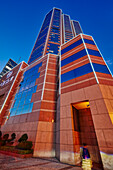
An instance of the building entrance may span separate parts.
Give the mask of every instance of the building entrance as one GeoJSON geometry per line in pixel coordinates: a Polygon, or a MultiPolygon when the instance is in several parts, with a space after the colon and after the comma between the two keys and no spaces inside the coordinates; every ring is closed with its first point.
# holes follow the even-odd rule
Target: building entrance
{"type": "Polygon", "coordinates": [[[98,164],[99,167],[102,166],[100,154],[97,141],[95,130],[91,113],[90,108],[90,106],[89,101],[86,101],[82,102],[76,103],[72,105],[73,120],[74,132],[74,150],[76,153],[80,151],[80,147],[84,144],[82,143],[86,143],[88,147],[92,161],[98,164]]]}

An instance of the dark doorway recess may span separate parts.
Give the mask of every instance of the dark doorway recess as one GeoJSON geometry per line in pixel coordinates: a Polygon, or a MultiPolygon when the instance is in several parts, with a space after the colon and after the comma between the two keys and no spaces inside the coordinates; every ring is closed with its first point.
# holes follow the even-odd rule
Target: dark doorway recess
{"type": "Polygon", "coordinates": [[[76,152],[80,151],[80,147],[85,143],[87,144],[91,157],[92,160],[94,164],[95,165],[101,168],[102,170],[102,164],[101,160],[100,153],[98,145],[97,139],[93,122],[92,116],[91,114],[89,101],[85,101],[77,103],[76,103],[72,105],[73,118],[74,134],[74,151],[76,152]]]}

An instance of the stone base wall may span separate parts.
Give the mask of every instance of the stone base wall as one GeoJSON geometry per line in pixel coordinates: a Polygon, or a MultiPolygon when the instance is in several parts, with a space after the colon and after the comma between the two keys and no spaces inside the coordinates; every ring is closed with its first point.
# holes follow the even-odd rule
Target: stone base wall
{"type": "MultiPolygon", "coordinates": [[[[95,131],[98,144],[98,147],[100,151],[106,153],[104,154],[113,154],[113,125],[112,121],[113,105],[113,86],[104,85],[100,85],[96,84],[91,86],[80,89],[73,91],[61,94],[60,99],[60,160],[64,162],[71,163],[71,161],[69,161],[69,155],[70,151],[72,156],[74,152],[77,156],[80,152],[80,146],[74,143],[74,135],[73,117],[72,112],[71,105],[75,103],[85,101],[89,101],[92,119],[93,121],[95,131]],[[75,144],[76,146],[76,152],[74,149],[75,144]],[[64,159],[62,155],[65,155],[65,161],[64,159]],[[65,153],[67,154],[62,154],[65,153]]],[[[79,156],[74,157],[73,155],[72,161],[73,159],[76,165],[78,162],[79,156]]],[[[104,166],[105,169],[105,156],[102,156],[102,153],[101,155],[102,162],[104,166]]],[[[112,159],[112,155],[111,156],[111,157],[108,156],[109,163],[112,168],[112,164],[110,160],[112,159]]]]}

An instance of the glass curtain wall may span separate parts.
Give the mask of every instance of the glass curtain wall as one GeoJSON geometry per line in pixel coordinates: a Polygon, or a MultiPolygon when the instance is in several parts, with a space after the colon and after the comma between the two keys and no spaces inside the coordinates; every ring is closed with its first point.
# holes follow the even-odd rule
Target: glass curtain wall
{"type": "Polygon", "coordinates": [[[52,22],[50,33],[49,38],[47,49],[46,53],[50,53],[57,54],[59,53],[60,41],[60,30],[61,16],[61,10],[58,9],[54,9],[54,12],[52,22]]]}
{"type": "Polygon", "coordinates": [[[31,99],[34,92],[35,94],[37,87],[37,85],[35,85],[36,79],[39,78],[40,74],[41,73],[37,71],[40,69],[38,68],[42,66],[42,62],[37,65],[26,71],[23,76],[24,76],[24,77],[19,86],[20,86],[19,90],[15,97],[13,106],[10,111],[10,115],[12,116],[28,113],[32,112],[33,102],[31,102],[31,99]]]}
{"type": "Polygon", "coordinates": [[[64,14],[64,32],[65,42],[66,42],[73,38],[73,35],[71,25],[69,16],[64,14]]]}
{"type": "Polygon", "coordinates": [[[42,26],[37,39],[31,54],[30,58],[28,62],[28,64],[30,64],[37,59],[38,59],[43,55],[43,51],[44,49],[47,36],[50,23],[51,19],[52,13],[53,10],[51,10],[46,16],[45,18],[42,26]]]}

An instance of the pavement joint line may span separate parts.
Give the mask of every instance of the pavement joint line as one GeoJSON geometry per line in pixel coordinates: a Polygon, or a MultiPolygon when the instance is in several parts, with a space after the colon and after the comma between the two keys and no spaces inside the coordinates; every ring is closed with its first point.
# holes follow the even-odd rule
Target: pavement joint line
{"type": "Polygon", "coordinates": [[[64,168],[58,169],[61,170],[65,170],[74,168],[74,166],[69,166],[64,168]]]}
{"type": "MultiPolygon", "coordinates": [[[[65,170],[75,168],[75,169],[77,168],[81,168],[81,166],[73,165],[72,165],[65,163],[60,162],[57,158],[46,158],[34,157],[23,159],[24,158],[19,159],[21,158],[18,159],[18,157],[9,156],[7,157],[6,155],[1,158],[0,159],[1,160],[3,160],[2,163],[0,163],[0,165],[3,164],[5,164],[1,167],[5,170],[7,170],[11,169],[9,170],[22,169],[28,169],[35,168],[36,166],[36,170],[38,168],[43,168],[43,164],[44,165],[48,164],[50,167],[52,162],[53,165],[51,166],[54,166],[54,164],[58,164],[59,166],[59,168],[57,169],[61,170],[65,170]],[[18,164],[16,168],[16,164],[15,166],[16,162],[18,164]],[[10,167],[10,163],[13,164],[15,165],[11,165],[10,167]],[[33,162],[34,160],[34,164],[32,164],[33,162]],[[21,165],[21,161],[22,163],[23,165],[21,165]],[[25,164],[23,164],[24,161],[25,164]],[[8,166],[9,164],[9,168],[8,166]],[[62,166],[63,164],[63,168],[62,166]]],[[[44,167],[47,168],[49,167],[44,167]]],[[[3,153],[2,155],[4,155],[3,153]]]]}
{"type": "MultiPolygon", "coordinates": [[[[59,164],[62,164],[70,166],[77,168],[77,167],[80,168],[81,168],[81,166],[75,165],[71,165],[67,163],[61,162],[56,158],[55,157],[56,161],[55,160],[51,160],[44,158],[37,157],[38,159],[47,160],[51,162],[55,162],[59,164]]],[[[36,158],[35,156],[34,158],[36,158]]]]}
{"type": "MultiPolygon", "coordinates": [[[[56,160],[57,161],[53,160],[51,160],[44,158],[37,157],[38,159],[45,160],[52,162],[55,162],[59,164],[62,164],[75,167],[81,167],[76,165],[71,165],[67,163],[60,162],[57,158],[55,158],[56,160]]],[[[36,158],[35,156],[34,158],[36,158]]]]}
{"type": "MultiPolygon", "coordinates": [[[[29,168],[34,166],[38,166],[37,167],[41,165],[49,164],[51,162],[45,162],[47,163],[42,163],[33,165],[29,165],[21,167],[16,167],[16,169],[29,168]]],[[[15,168],[11,168],[11,170],[15,170],[15,168]]]]}
{"type": "MultiPolygon", "coordinates": [[[[7,161],[3,160],[7,163],[8,161],[8,163],[12,163],[23,162],[24,161],[25,163],[25,159],[23,160],[17,160],[19,161],[15,160],[14,160],[9,161],[11,160],[7,161]]],[[[5,162],[0,162],[0,164],[3,164],[5,162]]]]}
{"type": "Polygon", "coordinates": [[[37,158],[42,160],[46,160],[56,162],[60,163],[58,162],[60,161],[56,158],[50,159],[52,158],[49,159],[45,157],[46,158],[37,157],[33,157],[34,159],[38,159],[37,158]],[[56,161],[54,160],[52,159],[56,159],[56,161]]]}

